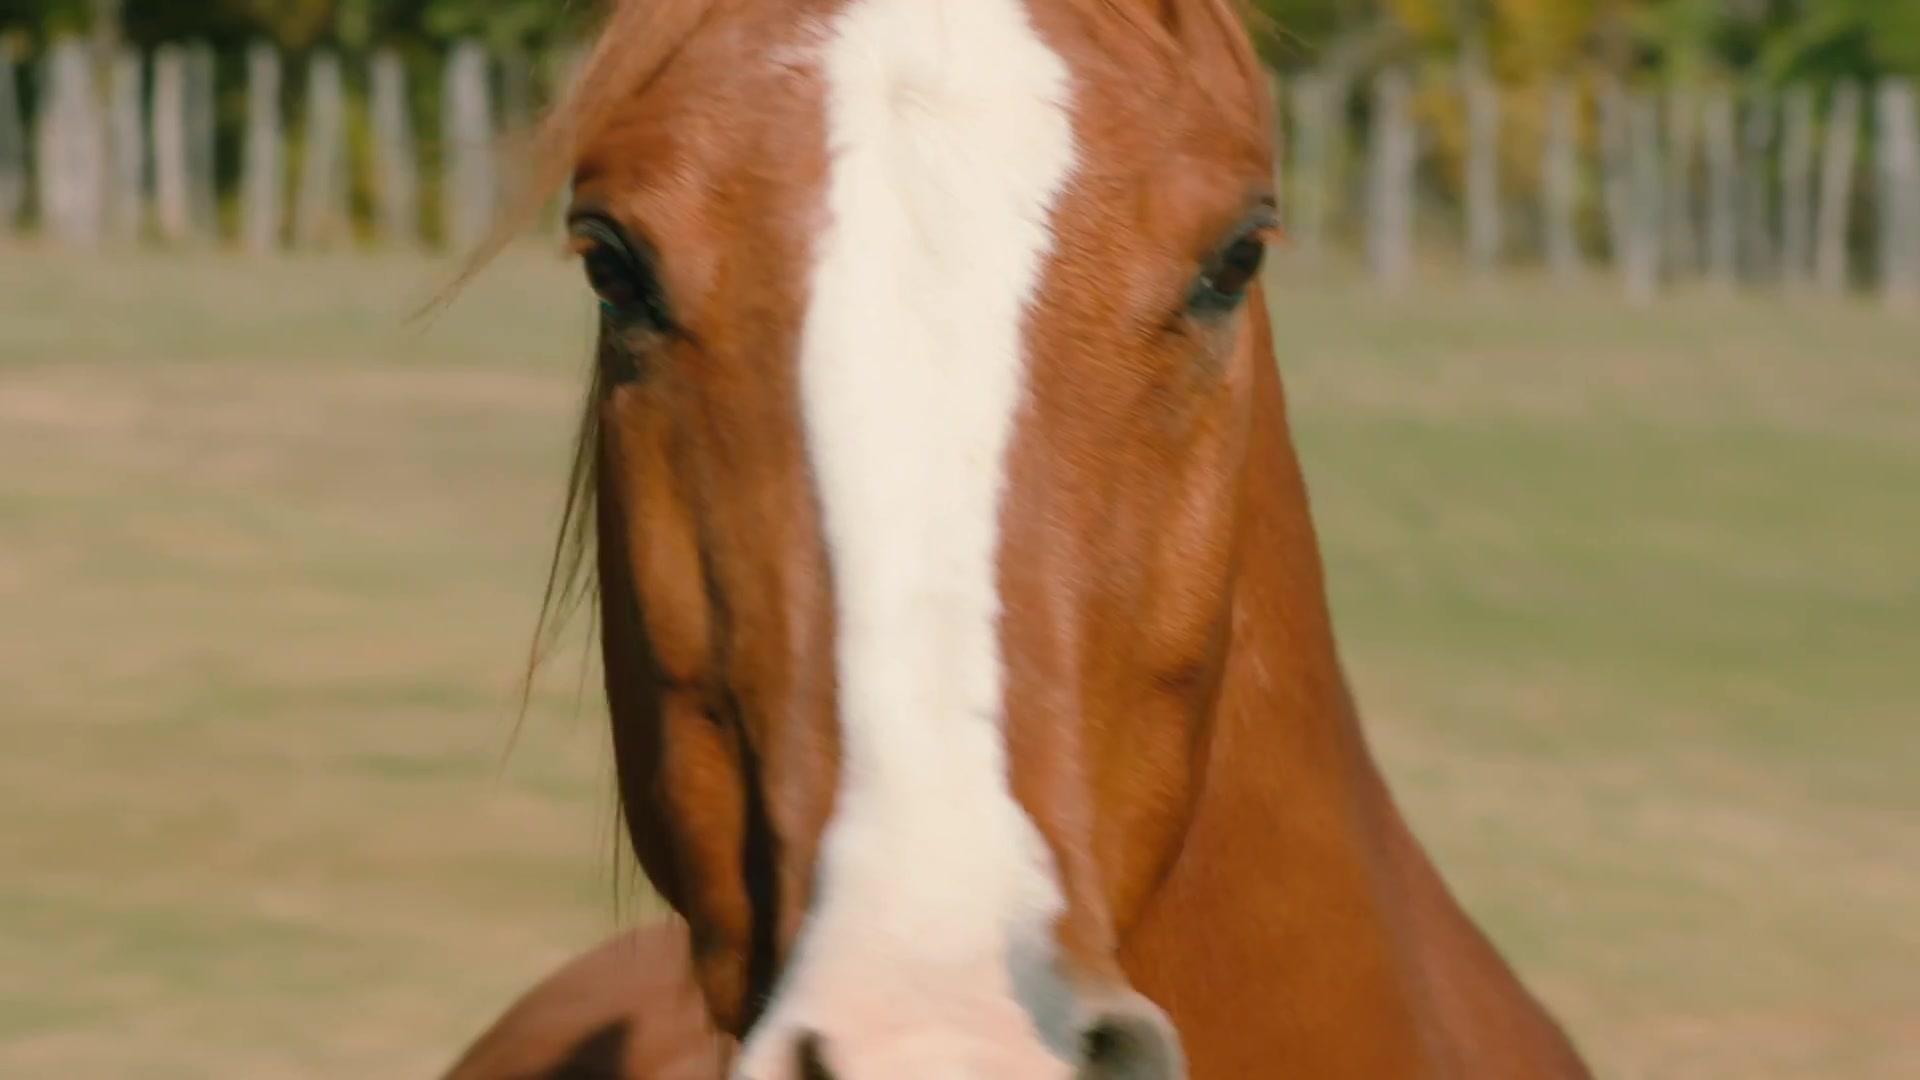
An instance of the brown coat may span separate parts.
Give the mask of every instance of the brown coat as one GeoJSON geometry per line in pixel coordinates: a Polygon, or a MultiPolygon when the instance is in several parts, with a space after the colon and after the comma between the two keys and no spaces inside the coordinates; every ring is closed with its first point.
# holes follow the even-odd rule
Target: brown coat
{"type": "Polygon", "coordinates": [[[684,924],[675,919],[620,934],[564,966],[517,1000],[462,1056],[445,1080],[720,1080],[730,1051],[729,1041],[715,1031],[693,979],[684,924]]]}

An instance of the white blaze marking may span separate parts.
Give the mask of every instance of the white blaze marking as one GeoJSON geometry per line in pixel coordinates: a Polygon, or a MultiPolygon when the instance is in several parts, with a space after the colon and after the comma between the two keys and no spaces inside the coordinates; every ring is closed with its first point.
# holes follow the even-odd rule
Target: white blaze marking
{"type": "Polygon", "coordinates": [[[833,574],[842,755],[841,789],[822,844],[813,908],[763,1031],[818,1025],[832,1031],[849,996],[876,1002],[896,1021],[900,994],[961,1007],[1020,996],[1030,1011],[1054,1013],[1051,924],[1062,906],[1050,853],[1008,788],[996,562],[1006,451],[1023,396],[1026,311],[1053,243],[1048,216],[1075,163],[1067,67],[1035,34],[1021,0],[852,0],[829,29],[821,52],[831,164],[801,349],[804,420],[833,574]]]}

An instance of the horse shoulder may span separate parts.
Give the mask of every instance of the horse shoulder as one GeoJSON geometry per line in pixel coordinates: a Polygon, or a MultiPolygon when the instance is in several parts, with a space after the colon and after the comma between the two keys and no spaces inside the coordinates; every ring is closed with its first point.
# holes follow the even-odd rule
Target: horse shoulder
{"type": "Polygon", "coordinates": [[[514,1002],[469,1048],[445,1076],[445,1080],[720,1080],[725,1074],[728,1042],[714,1027],[694,978],[685,925],[676,920],[621,933],[564,965],[514,1002]]]}

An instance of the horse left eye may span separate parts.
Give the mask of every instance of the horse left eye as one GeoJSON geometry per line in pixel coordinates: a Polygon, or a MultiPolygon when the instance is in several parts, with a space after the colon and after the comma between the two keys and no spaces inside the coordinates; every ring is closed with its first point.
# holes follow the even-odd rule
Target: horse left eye
{"type": "Polygon", "coordinates": [[[596,245],[587,251],[582,261],[591,288],[604,304],[615,311],[631,308],[642,296],[631,262],[624,251],[611,246],[596,245]]]}
{"type": "Polygon", "coordinates": [[[1237,239],[1220,252],[1204,267],[1189,296],[1189,308],[1198,315],[1222,314],[1236,308],[1257,276],[1263,263],[1266,245],[1260,235],[1248,234],[1237,239]]]}

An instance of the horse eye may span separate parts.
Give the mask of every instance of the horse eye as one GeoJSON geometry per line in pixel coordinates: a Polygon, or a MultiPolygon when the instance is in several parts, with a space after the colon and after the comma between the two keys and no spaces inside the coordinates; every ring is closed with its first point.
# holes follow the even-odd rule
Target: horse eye
{"type": "Polygon", "coordinates": [[[1258,234],[1246,234],[1235,240],[1213,258],[1202,271],[1189,296],[1189,308],[1198,315],[1222,315],[1237,307],[1259,272],[1263,262],[1266,244],[1258,234]]]}
{"type": "Polygon", "coordinates": [[[590,287],[598,297],[608,318],[623,326],[662,331],[671,329],[664,293],[644,248],[637,247],[615,223],[596,217],[582,217],[573,222],[570,229],[590,287]]]}
{"type": "Polygon", "coordinates": [[[606,306],[616,310],[628,308],[639,298],[640,292],[629,261],[623,252],[610,247],[596,245],[588,250],[583,257],[583,265],[591,288],[606,306]]]}

